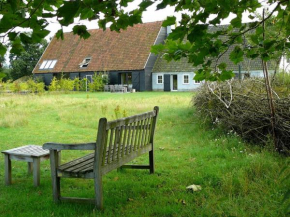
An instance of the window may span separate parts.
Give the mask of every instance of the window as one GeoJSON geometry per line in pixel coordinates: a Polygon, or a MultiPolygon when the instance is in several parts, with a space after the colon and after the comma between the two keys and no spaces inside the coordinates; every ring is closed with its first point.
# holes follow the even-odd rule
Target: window
{"type": "Polygon", "coordinates": [[[90,62],[91,61],[91,57],[89,57],[85,58],[82,62],[82,63],[79,64],[81,68],[86,68],[90,62]]]}
{"type": "Polygon", "coordinates": [[[163,84],[163,75],[157,75],[157,84],[163,84]]]}
{"type": "Polygon", "coordinates": [[[40,66],[39,69],[53,69],[56,64],[57,60],[44,60],[40,66]]]}
{"type": "Polygon", "coordinates": [[[202,81],[198,81],[194,80],[195,85],[196,84],[200,84],[201,82],[202,81]]]}
{"type": "Polygon", "coordinates": [[[189,84],[189,75],[183,75],[183,84],[189,84]]]}

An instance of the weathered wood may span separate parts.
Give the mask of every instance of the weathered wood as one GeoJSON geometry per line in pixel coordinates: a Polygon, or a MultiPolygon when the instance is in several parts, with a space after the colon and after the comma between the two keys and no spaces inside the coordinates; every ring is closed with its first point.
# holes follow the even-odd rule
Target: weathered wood
{"type": "Polygon", "coordinates": [[[12,180],[11,177],[11,161],[8,154],[6,154],[4,155],[5,165],[5,183],[6,185],[10,185],[12,180]]]}
{"type": "Polygon", "coordinates": [[[33,165],[32,167],[33,164],[30,162],[27,163],[28,167],[28,174],[31,174],[32,172],[33,165]]]}
{"type": "Polygon", "coordinates": [[[52,184],[53,194],[53,198],[55,202],[59,202],[60,200],[60,179],[57,174],[58,158],[58,154],[57,150],[50,150],[50,158],[51,172],[52,184]]]}
{"type": "Polygon", "coordinates": [[[95,200],[94,199],[84,198],[68,197],[60,197],[60,200],[63,202],[69,202],[78,203],[82,203],[95,204],[95,200]]]}
{"type": "Polygon", "coordinates": [[[80,158],[74,160],[67,163],[63,164],[58,167],[59,170],[65,170],[76,165],[85,161],[89,159],[94,159],[94,155],[96,154],[92,153],[90,154],[89,154],[80,158]]]}
{"type": "Polygon", "coordinates": [[[33,170],[34,184],[35,186],[39,186],[40,180],[40,171],[39,166],[40,168],[40,162],[49,158],[49,151],[45,150],[40,146],[32,145],[26,145],[28,146],[23,146],[16,148],[4,151],[2,151],[7,158],[7,160],[5,156],[5,170],[10,170],[10,174],[6,174],[5,172],[5,176],[8,179],[5,178],[5,183],[9,183],[9,179],[11,184],[11,160],[23,161],[28,162],[28,173],[31,173],[33,170]]]}
{"type": "Polygon", "coordinates": [[[122,168],[138,169],[150,169],[150,166],[146,165],[124,165],[120,167],[120,168],[124,169],[122,168]]]}
{"type": "Polygon", "coordinates": [[[39,186],[40,184],[40,159],[38,158],[33,158],[33,178],[34,186],[39,186]]]}
{"type": "Polygon", "coordinates": [[[101,118],[99,122],[97,138],[97,145],[95,154],[94,173],[94,179],[95,199],[95,204],[97,208],[102,210],[103,208],[103,197],[102,178],[102,173],[101,169],[102,163],[102,157],[106,157],[101,155],[103,154],[103,152],[104,144],[107,142],[105,137],[104,134],[106,133],[106,129],[107,119],[105,118],[101,118]]]}
{"type": "Polygon", "coordinates": [[[150,118],[155,116],[155,111],[150,111],[152,112],[147,112],[142,114],[128,117],[127,118],[119,119],[115,121],[111,121],[107,123],[107,129],[116,128],[125,125],[127,125],[134,122],[146,119],[146,118],[150,118]]]}
{"type": "Polygon", "coordinates": [[[154,172],[153,143],[156,122],[158,111],[158,107],[155,107],[153,111],[109,122],[104,118],[100,118],[96,143],[92,143],[76,144],[72,145],[68,144],[64,144],[48,143],[44,144],[44,148],[50,149],[51,167],[51,172],[53,183],[53,197],[56,202],[60,201],[83,202],[95,203],[95,204],[98,209],[103,209],[103,199],[102,176],[111,171],[118,168],[149,169],[151,173],[154,172]],[[77,198],[60,197],[60,178],[85,178],[94,179],[95,198],[94,200],[77,198]],[[57,164],[58,160],[57,153],[59,149],[70,150],[87,150],[95,150],[95,152],[61,165],[57,164]],[[137,157],[145,153],[149,153],[149,165],[125,165],[137,157]]]}
{"type": "Polygon", "coordinates": [[[52,143],[45,143],[43,146],[44,149],[53,150],[95,150],[96,143],[90,143],[74,144],[70,144],[52,143]]]}
{"type": "Polygon", "coordinates": [[[21,159],[21,158],[18,160],[28,159],[24,157],[40,157],[47,156],[49,152],[48,151],[43,149],[41,146],[31,145],[26,145],[28,146],[23,146],[12,149],[7,150],[3,151],[2,152],[2,153],[11,155],[18,156],[18,157],[22,156],[25,158],[21,159]]]}

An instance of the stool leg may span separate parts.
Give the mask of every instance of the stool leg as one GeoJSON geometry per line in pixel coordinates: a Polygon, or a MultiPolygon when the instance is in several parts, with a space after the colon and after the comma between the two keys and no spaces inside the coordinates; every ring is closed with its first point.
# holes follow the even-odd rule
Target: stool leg
{"type": "Polygon", "coordinates": [[[6,185],[10,185],[11,183],[11,163],[10,156],[7,154],[5,154],[5,183],[6,185]]]}
{"type": "Polygon", "coordinates": [[[28,174],[31,174],[32,172],[33,165],[32,167],[33,164],[30,162],[28,162],[28,174]]]}
{"type": "Polygon", "coordinates": [[[34,186],[39,186],[40,184],[40,159],[38,158],[33,158],[33,176],[34,186]]]}

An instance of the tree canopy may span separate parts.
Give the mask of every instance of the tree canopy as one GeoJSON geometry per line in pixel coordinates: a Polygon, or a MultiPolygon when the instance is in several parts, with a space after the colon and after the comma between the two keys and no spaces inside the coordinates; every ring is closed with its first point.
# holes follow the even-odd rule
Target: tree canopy
{"type": "Polygon", "coordinates": [[[10,77],[14,80],[15,80],[24,76],[31,76],[34,68],[38,61],[48,44],[46,40],[42,39],[40,43],[30,44],[25,44],[23,45],[24,49],[24,51],[17,55],[12,53],[9,55],[10,63],[10,77]]]}
{"type": "MultiPolygon", "coordinates": [[[[211,66],[234,44],[234,48],[230,54],[230,59],[236,64],[242,61],[244,57],[253,58],[260,57],[266,61],[274,57],[275,51],[290,50],[289,38],[290,32],[290,0],[266,0],[262,3],[258,0],[167,0],[154,1],[148,0],[141,1],[137,8],[128,11],[128,4],[134,0],[122,0],[118,1],[110,0],[35,0],[31,1],[17,0],[4,0],[0,2],[1,11],[0,32],[2,40],[0,44],[0,54],[5,55],[7,48],[4,38],[9,38],[11,45],[11,53],[18,54],[24,50],[22,44],[38,43],[50,33],[46,28],[48,24],[47,19],[56,19],[62,27],[74,23],[74,17],[83,20],[90,20],[97,19],[100,28],[106,29],[106,25],[113,31],[119,31],[135,24],[142,23],[142,14],[149,6],[155,6],[157,11],[170,6],[174,7],[176,12],[180,12],[182,17],[177,26],[172,32],[165,44],[153,48],[152,52],[165,52],[164,57],[168,60],[177,60],[183,57],[188,58],[189,62],[196,66],[202,65],[196,76],[196,80],[224,80],[231,77],[232,73],[226,70],[226,63],[217,64],[213,72],[211,66]],[[278,29],[276,35],[269,37],[265,37],[266,29],[262,26],[265,22],[274,16],[276,17],[272,24],[278,29]],[[208,25],[218,25],[229,16],[233,17],[227,27],[213,32],[208,31],[208,25]],[[265,7],[269,9],[266,15],[259,20],[256,19],[255,12],[265,7]],[[242,17],[246,14],[252,22],[248,24],[242,24],[242,17]],[[246,33],[251,42],[251,46],[244,46],[244,40],[246,33]],[[30,35],[20,31],[18,27],[33,31],[30,35]],[[226,40],[222,40],[221,36],[227,36],[226,40]]],[[[73,29],[74,33],[85,39],[90,36],[85,25],[76,25],[73,29]]],[[[163,22],[163,26],[174,25],[177,21],[175,16],[170,16],[163,22]]],[[[63,32],[62,28],[55,34],[59,38],[63,38],[63,32]]]]}

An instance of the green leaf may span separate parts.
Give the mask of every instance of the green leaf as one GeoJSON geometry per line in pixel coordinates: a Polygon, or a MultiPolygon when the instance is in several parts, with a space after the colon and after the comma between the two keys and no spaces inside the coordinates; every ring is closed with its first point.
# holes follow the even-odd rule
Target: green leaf
{"type": "Polygon", "coordinates": [[[148,0],[144,0],[146,1],[142,1],[139,5],[139,6],[141,10],[145,10],[155,2],[148,0]]]}
{"type": "Polygon", "coordinates": [[[8,35],[8,37],[10,41],[14,41],[16,37],[18,34],[18,33],[13,32],[9,32],[8,35]]]}
{"type": "Polygon", "coordinates": [[[224,70],[226,69],[227,65],[227,64],[223,62],[224,63],[220,63],[218,66],[219,69],[224,70]]]}
{"type": "Polygon", "coordinates": [[[223,69],[220,75],[219,79],[222,81],[228,80],[234,77],[236,75],[232,72],[234,71],[228,70],[230,71],[224,70],[223,69]]]}
{"type": "Polygon", "coordinates": [[[57,39],[61,38],[63,41],[64,38],[63,29],[61,29],[56,32],[56,37],[57,39]]]}
{"type": "Polygon", "coordinates": [[[176,17],[172,16],[168,16],[166,20],[162,23],[162,26],[165,27],[169,26],[174,25],[176,21],[176,17]]]}
{"type": "Polygon", "coordinates": [[[73,27],[73,33],[79,35],[81,38],[86,39],[90,37],[90,33],[87,31],[87,27],[84,25],[77,25],[73,27]]]}
{"type": "Polygon", "coordinates": [[[240,28],[242,25],[242,21],[241,17],[237,16],[236,18],[232,19],[230,23],[231,23],[231,25],[235,28],[240,28]]]}
{"type": "Polygon", "coordinates": [[[23,47],[19,38],[17,39],[12,43],[12,47],[10,51],[10,52],[14,54],[19,55],[24,51],[25,51],[23,47]]]}
{"type": "Polygon", "coordinates": [[[272,39],[266,39],[263,44],[264,44],[264,46],[265,50],[269,50],[276,42],[276,39],[270,40],[272,39]]]}
{"type": "Polygon", "coordinates": [[[243,57],[244,53],[242,49],[238,46],[236,46],[232,52],[230,54],[230,60],[234,63],[236,64],[242,61],[243,61],[243,57]]]}
{"type": "Polygon", "coordinates": [[[20,39],[23,44],[28,44],[32,43],[32,38],[25,34],[26,33],[21,33],[20,35],[20,39]]]}
{"type": "Polygon", "coordinates": [[[5,54],[7,50],[6,46],[4,46],[1,42],[0,44],[0,55],[4,57],[5,54]]]}
{"type": "Polygon", "coordinates": [[[42,39],[46,37],[50,32],[50,31],[43,29],[34,29],[34,30],[31,37],[33,42],[36,43],[40,43],[42,39]]]}
{"type": "Polygon", "coordinates": [[[76,15],[76,14],[78,11],[80,6],[79,1],[64,1],[63,5],[58,9],[57,14],[58,16],[64,18],[58,22],[61,24],[66,26],[74,22],[73,21],[73,20],[76,15]]]}
{"type": "Polygon", "coordinates": [[[84,8],[81,12],[80,18],[83,19],[89,19],[93,17],[94,15],[95,17],[95,15],[94,11],[89,8],[84,8]]]}

